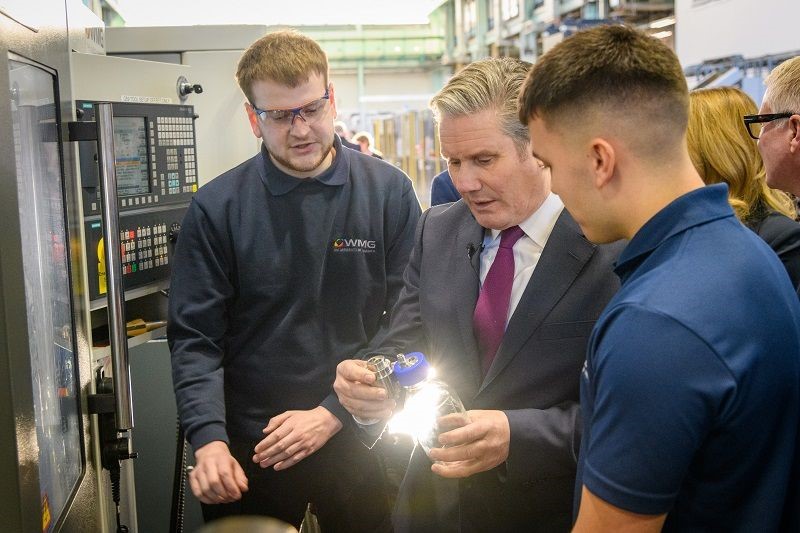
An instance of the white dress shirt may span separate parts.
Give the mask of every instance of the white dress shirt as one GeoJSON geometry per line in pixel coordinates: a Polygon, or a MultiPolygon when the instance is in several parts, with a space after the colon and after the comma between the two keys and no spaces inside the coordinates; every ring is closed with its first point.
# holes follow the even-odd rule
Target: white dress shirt
{"type": "MultiPolygon", "coordinates": [[[[526,288],[554,226],[564,207],[562,202],[557,195],[550,193],[540,207],[524,221],[518,224],[525,234],[514,244],[513,251],[515,267],[514,277],[506,321],[506,325],[513,314],[526,288]]],[[[480,258],[480,280],[482,285],[495,258],[500,242],[500,230],[486,229],[483,241],[483,248],[480,258]]]]}

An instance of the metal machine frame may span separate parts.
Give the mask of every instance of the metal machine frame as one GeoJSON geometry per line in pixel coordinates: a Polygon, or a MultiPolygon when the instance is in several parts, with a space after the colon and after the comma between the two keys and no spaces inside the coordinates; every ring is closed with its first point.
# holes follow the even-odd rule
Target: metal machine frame
{"type": "MultiPolygon", "coordinates": [[[[12,93],[9,76],[10,62],[16,57],[54,75],[59,130],[53,130],[54,140],[64,140],[66,124],[72,120],[70,66],[66,13],[63,2],[47,1],[49,5],[17,12],[0,7],[0,139],[0,191],[0,310],[0,479],[5,480],[0,485],[0,522],[7,531],[42,531],[48,518],[48,510],[40,495],[38,458],[39,446],[36,435],[30,347],[27,334],[28,328],[27,302],[24,285],[23,255],[26,245],[20,225],[17,180],[18,163],[14,143],[5,141],[14,138],[11,105],[12,93]]],[[[66,231],[69,239],[74,347],[77,363],[77,391],[92,390],[86,302],[80,280],[85,277],[84,264],[77,252],[81,247],[81,213],[72,151],[60,143],[60,152],[66,231]]],[[[100,499],[99,474],[90,455],[96,449],[91,440],[91,421],[86,409],[85,394],[81,394],[81,441],[83,460],[82,473],[61,517],[50,516],[50,530],[71,531],[88,531],[105,529],[105,517],[98,503],[100,499]]]]}

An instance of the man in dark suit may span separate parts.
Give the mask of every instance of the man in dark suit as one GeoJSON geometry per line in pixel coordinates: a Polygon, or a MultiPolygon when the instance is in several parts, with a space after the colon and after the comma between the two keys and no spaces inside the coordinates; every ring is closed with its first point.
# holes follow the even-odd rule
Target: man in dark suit
{"type": "Polygon", "coordinates": [[[447,169],[446,169],[434,177],[431,183],[430,202],[431,207],[447,203],[458,201],[461,197],[452,180],[447,169]]]}
{"type": "MultiPolygon", "coordinates": [[[[619,247],[589,244],[557,196],[550,192],[550,173],[531,155],[528,131],[519,123],[517,95],[530,65],[508,58],[476,61],[454,76],[430,102],[439,125],[442,152],[462,201],[429,209],[417,225],[416,241],[387,336],[372,348],[379,353],[424,351],[439,377],[454,387],[469,410],[469,424],[441,435],[442,448],[433,448],[429,459],[420,447],[416,447],[401,487],[393,518],[395,531],[569,531],[580,427],[578,407],[580,374],[592,325],[619,285],[611,267],[619,247]]],[[[388,418],[396,407],[381,388],[371,386],[375,379],[362,360],[340,362],[334,387],[344,408],[362,418],[388,418]]]]}

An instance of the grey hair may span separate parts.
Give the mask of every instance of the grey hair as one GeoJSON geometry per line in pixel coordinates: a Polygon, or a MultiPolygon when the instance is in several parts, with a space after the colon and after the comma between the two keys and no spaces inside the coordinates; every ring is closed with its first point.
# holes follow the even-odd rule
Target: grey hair
{"type": "Polygon", "coordinates": [[[788,112],[800,114],[800,55],[791,59],[785,61],[776,67],[769,75],[765,81],[767,89],[767,99],[773,113],[788,112]]]}
{"type": "Polygon", "coordinates": [[[521,153],[527,151],[530,140],[527,126],[522,124],[519,119],[519,102],[518,95],[532,64],[520,60],[507,58],[488,58],[471,63],[451,78],[446,84],[430,101],[430,107],[438,124],[443,117],[458,117],[470,115],[488,110],[494,110],[501,126],[506,135],[512,138],[521,153]]]}

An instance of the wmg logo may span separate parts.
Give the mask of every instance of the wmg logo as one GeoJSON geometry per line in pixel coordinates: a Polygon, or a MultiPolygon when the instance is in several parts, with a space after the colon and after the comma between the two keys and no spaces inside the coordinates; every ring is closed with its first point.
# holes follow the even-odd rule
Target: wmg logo
{"type": "Polygon", "coordinates": [[[353,238],[338,238],[333,241],[333,252],[352,252],[371,253],[375,252],[376,246],[376,240],[369,240],[353,238]]]}

